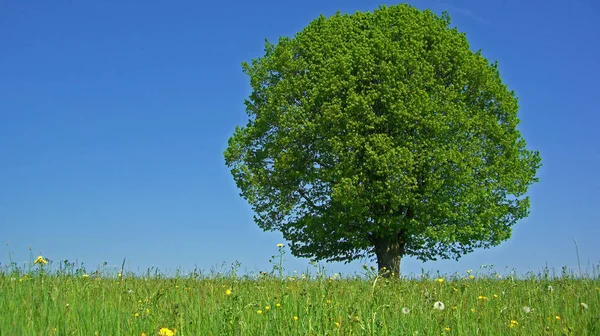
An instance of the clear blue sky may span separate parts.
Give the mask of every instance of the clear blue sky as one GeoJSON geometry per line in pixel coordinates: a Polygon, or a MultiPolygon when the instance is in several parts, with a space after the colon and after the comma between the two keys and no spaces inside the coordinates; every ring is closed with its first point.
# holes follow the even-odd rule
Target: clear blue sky
{"type": "MultiPolygon", "coordinates": [[[[0,263],[7,265],[9,252],[18,264],[29,259],[29,245],[35,257],[40,253],[54,260],[78,260],[94,270],[98,264],[120,265],[125,256],[129,270],[143,270],[152,266],[167,271],[197,267],[207,270],[224,262],[241,261],[243,272],[270,269],[268,261],[282,237],[277,233],[263,233],[253,222],[250,207],[240,197],[222,155],[235,126],[246,123],[243,101],[250,93],[248,78],[242,73],[240,63],[262,55],[265,37],[275,42],[278,36],[295,34],[320,14],[374,10],[382,2],[353,0],[284,2],[280,1],[207,2],[203,1],[42,1],[0,0],[0,241],[9,243],[0,253],[0,263]]],[[[493,249],[478,251],[459,260],[422,263],[406,257],[401,268],[404,274],[419,273],[422,268],[443,273],[476,269],[483,264],[494,264],[497,270],[539,271],[542,267],[577,267],[574,239],[578,241],[583,268],[600,264],[600,184],[597,172],[600,165],[599,106],[600,3],[593,0],[554,1],[486,0],[441,1],[425,0],[409,2],[420,9],[449,10],[454,24],[467,34],[473,49],[481,48],[488,60],[498,60],[503,80],[520,96],[521,129],[530,147],[541,151],[544,166],[539,172],[541,181],[529,190],[532,201],[531,216],[515,226],[513,238],[493,249]]],[[[330,272],[352,273],[361,269],[360,260],[351,264],[326,264],[330,272]]],[[[304,271],[308,262],[288,256],[285,265],[288,271],[304,271]]]]}

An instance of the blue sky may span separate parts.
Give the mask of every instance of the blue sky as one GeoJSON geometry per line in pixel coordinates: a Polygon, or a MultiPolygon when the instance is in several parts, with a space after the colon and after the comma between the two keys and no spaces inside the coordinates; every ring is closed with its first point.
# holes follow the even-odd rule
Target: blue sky
{"type": "MultiPolygon", "coordinates": [[[[320,14],[373,10],[383,3],[353,0],[284,2],[279,1],[227,2],[183,1],[34,1],[0,0],[0,240],[8,244],[0,254],[0,263],[29,261],[30,251],[57,260],[77,260],[94,270],[98,264],[120,265],[126,256],[128,269],[138,272],[154,266],[164,271],[218,268],[223,263],[241,262],[243,271],[270,270],[269,257],[275,253],[282,235],[262,232],[253,222],[251,209],[240,196],[222,156],[234,127],[246,123],[243,101],[250,94],[249,79],[242,73],[240,63],[262,55],[264,38],[275,42],[278,36],[292,36],[320,14]]],[[[425,0],[409,2],[420,9],[449,10],[454,25],[466,33],[473,49],[481,49],[489,61],[498,60],[503,81],[519,95],[521,128],[530,148],[541,150],[543,165],[539,172],[540,182],[530,189],[532,215],[515,226],[513,238],[497,247],[474,252],[458,261],[421,262],[405,257],[401,269],[405,275],[426,270],[447,273],[493,264],[496,270],[538,271],[544,267],[577,267],[576,240],[584,270],[600,263],[599,224],[600,184],[596,170],[600,164],[598,103],[600,4],[592,0],[554,1],[485,0],[441,1],[425,0]]],[[[349,264],[326,264],[328,271],[347,273],[360,272],[362,261],[349,264]]],[[[307,261],[286,255],[285,268],[290,271],[306,269],[307,261]]]]}

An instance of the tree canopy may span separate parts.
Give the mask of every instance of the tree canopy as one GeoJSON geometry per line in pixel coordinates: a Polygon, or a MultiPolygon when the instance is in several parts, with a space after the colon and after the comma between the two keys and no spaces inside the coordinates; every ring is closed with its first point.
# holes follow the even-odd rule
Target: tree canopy
{"type": "Polygon", "coordinates": [[[223,155],[241,194],[253,208],[255,221],[263,230],[280,231],[289,242],[292,255],[320,260],[348,262],[363,257],[376,257],[379,267],[399,273],[400,257],[413,256],[423,261],[439,258],[457,258],[478,248],[488,248],[510,238],[512,225],[528,215],[529,199],[526,195],[529,186],[537,181],[536,172],[542,163],[539,153],[528,149],[518,129],[518,102],[515,94],[502,82],[497,63],[491,63],[480,53],[471,50],[465,34],[450,26],[450,17],[446,12],[440,16],[403,4],[348,15],[339,13],[328,18],[321,15],[293,37],[281,37],[276,44],[266,42],[264,56],[243,64],[243,71],[249,76],[252,92],[245,102],[248,121],[244,127],[237,127],[223,155]]]}

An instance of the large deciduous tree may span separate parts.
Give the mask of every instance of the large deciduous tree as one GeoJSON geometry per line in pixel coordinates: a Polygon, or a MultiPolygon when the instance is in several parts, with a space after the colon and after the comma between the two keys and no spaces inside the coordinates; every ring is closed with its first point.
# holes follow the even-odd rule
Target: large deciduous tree
{"type": "Polygon", "coordinates": [[[361,257],[376,256],[378,267],[399,274],[401,256],[414,256],[423,261],[439,258],[458,258],[474,249],[495,246],[510,237],[512,225],[528,215],[529,200],[526,194],[529,186],[537,181],[536,172],[541,164],[539,153],[528,149],[518,129],[518,99],[501,80],[497,63],[491,63],[478,52],[471,51],[466,36],[451,26],[447,12],[440,16],[404,4],[348,15],[320,16],[292,38],[280,38],[276,45],[266,42],[265,55],[242,65],[253,90],[245,105],[249,119],[246,127],[237,127],[225,152],[225,160],[243,196],[255,210],[255,221],[264,230],[281,231],[294,255],[319,260],[348,262],[361,257]]]}

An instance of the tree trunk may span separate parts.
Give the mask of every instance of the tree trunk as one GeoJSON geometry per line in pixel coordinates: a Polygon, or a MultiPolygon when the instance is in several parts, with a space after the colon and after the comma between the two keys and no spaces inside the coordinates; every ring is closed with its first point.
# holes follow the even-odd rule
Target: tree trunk
{"type": "Polygon", "coordinates": [[[400,262],[404,252],[404,242],[399,235],[394,240],[394,237],[378,239],[375,242],[375,251],[377,259],[379,274],[386,278],[391,277],[400,277],[400,262]]]}

